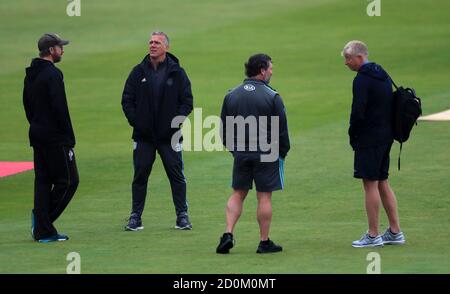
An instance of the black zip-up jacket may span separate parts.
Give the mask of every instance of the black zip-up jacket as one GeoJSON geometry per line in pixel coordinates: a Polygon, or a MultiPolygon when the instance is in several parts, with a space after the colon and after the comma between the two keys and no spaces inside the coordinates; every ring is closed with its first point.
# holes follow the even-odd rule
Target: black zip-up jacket
{"type": "Polygon", "coordinates": [[[162,142],[170,142],[173,134],[179,130],[179,126],[172,128],[171,125],[173,118],[177,116],[183,116],[187,117],[193,109],[193,99],[190,81],[182,67],[180,67],[178,59],[170,53],[166,53],[166,65],[165,76],[162,80],[163,89],[159,91],[153,91],[152,78],[153,71],[151,69],[151,64],[149,55],[145,56],[142,62],[134,67],[126,81],[122,96],[122,109],[129,123],[133,128],[133,133],[132,138],[136,141],[142,141],[155,143],[162,142]],[[154,92],[161,93],[161,98],[154,97],[154,92]]]}
{"type": "Polygon", "coordinates": [[[392,124],[391,126],[393,97],[391,79],[381,66],[375,63],[366,63],[359,69],[358,73],[353,82],[353,95],[352,108],[350,118],[350,126],[348,131],[350,139],[350,144],[354,150],[374,147],[386,144],[391,144],[393,141],[392,124]]]}
{"type": "Polygon", "coordinates": [[[68,108],[62,72],[51,62],[40,58],[36,58],[32,60],[30,67],[26,68],[26,75],[24,80],[23,101],[25,111],[27,119],[30,125],[29,132],[30,145],[35,147],[44,146],[64,146],[75,147],[75,138],[68,108]]]}
{"type": "Polygon", "coordinates": [[[241,116],[245,119],[252,116],[256,118],[258,129],[256,134],[251,135],[248,127],[246,127],[244,141],[245,139],[245,152],[268,153],[260,150],[260,135],[259,131],[260,127],[260,117],[267,117],[267,125],[266,127],[267,137],[261,140],[271,144],[271,139],[277,140],[279,145],[279,153],[280,157],[285,158],[290,148],[286,112],[281,96],[264,81],[253,79],[245,79],[243,83],[232,90],[225,96],[222,107],[221,116],[223,131],[221,135],[223,144],[229,151],[233,152],[237,151],[238,141],[237,129],[232,130],[234,142],[227,142],[226,137],[227,132],[226,117],[234,117],[241,116]],[[279,136],[276,138],[272,138],[271,131],[271,116],[277,116],[279,119],[279,136]],[[250,151],[250,144],[255,144],[256,141],[257,147],[257,151],[250,151]],[[230,143],[233,143],[234,150],[231,150],[230,143]]]}

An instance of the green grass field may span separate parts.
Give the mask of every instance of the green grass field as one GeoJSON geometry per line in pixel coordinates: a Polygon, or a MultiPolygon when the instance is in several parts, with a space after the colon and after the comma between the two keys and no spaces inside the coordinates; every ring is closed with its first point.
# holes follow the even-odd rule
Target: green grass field
{"type": "MultiPolygon", "coordinates": [[[[408,242],[406,246],[375,249],[355,249],[349,245],[367,229],[361,183],[353,178],[353,154],[348,143],[347,132],[353,74],[345,67],[340,52],[347,41],[360,38],[369,45],[370,59],[383,65],[397,83],[415,87],[423,102],[424,115],[450,109],[450,2],[443,0],[424,1],[412,0],[382,1],[381,17],[369,17],[366,13],[367,0],[274,0],[246,1],[229,0],[157,1],[81,0],[81,17],[66,16],[67,1],[50,1],[5,0],[0,2],[0,161],[32,161],[32,151],[28,144],[28,127],[22,105],[23,70],[37,54],[36,41],[44,32],[53,31],[70,40],[59,68],[64,72],[67,96],[77,141],[76,154],[80,177],[80,186],[71,203],[55,226],[71,237],[70,241],[54,244],[39,244],[32,241],[29,233],[34,175],[32,171],[0,179],[0,273],[66,273],[66,255],[70,252],[81,253],[81,273],[366,273],[366,255],[373,250],[381,254],[381,273],[450,273],[450,122],[422,122],[414,129],[411,139],[403,147],[401,172],[396,171],[397,143],[391,154],[391,184],[397,195],[402,227],[408,242]],[[227,152],[184,152],[192,231],[174,230],[175,218],[169,184],[159,159],[155,162],[143,219],[145,230],[137,233],[124,232],[123,227],[131,206],[132,152],[131,130],[121,110],[121,94],[128,72],[146,55],[149,33],[154,30],[165,30],[171,38],[171,52],[178,56],[191,79],[194,96],[194,106],[203,110],[203,115],[218,115],[225,93],[244,79],[243,64],[251,53],[267,52],[274,60],[274,73],[271,84],[282,96],[287,108],[292,148],[286,160],[286,189],[273,196],[274,213],[270,237],[284,247],[284,253],[262,256],[255,254],[259,236],[256,218],[256,199],[254,190],[249,196],[235,233],[236,246],[228,256],[217,256],[215,248],[225,226],[225,205],[230,193],[232,158],[227,152]]],[[[382,212],[380,231],[388,225],[382,212]]]]}

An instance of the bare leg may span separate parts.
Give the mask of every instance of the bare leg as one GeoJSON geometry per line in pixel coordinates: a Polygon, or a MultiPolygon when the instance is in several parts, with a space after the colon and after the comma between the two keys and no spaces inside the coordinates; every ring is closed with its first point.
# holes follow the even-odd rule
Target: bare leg
{"type": "Polygon", "coordinates": [[[365,192],[365,205],[368,219],[369,231],[369,235],[373,237],[378,236],[379,211],[380,199],[380,194],[378,190],[378,181],[372,181],[363,179],[363,184],[365,192]]]}
{"type": "Polygon", "coordinates": [[[272,209],[271,200],[272,192],[257,192],[258,203],[257,212],[257,219],[259,224],[260,230],[260,241],[264,241],[268,240],[269,231],[272,218],[272,209]]]}
{"type": "Polygon", "coordinates": [[[234,190],[228,201],[226,209],[226,232],[231,233],[233,232],[235,224],[236,224],[242,212],[243,208],[243,203],[248,193],[248,190],[234,190]]]}
{"type": "Polygon", "coordinates": [[[383,205],[385,210],[388,217],[389,223],[390,228],[393,233],[399,233],[400,231],[399,219],[397,209],[397,203],[395,195],[390,186],[387,179],[379,182],[378,186],[381,199],[383,205]]]}

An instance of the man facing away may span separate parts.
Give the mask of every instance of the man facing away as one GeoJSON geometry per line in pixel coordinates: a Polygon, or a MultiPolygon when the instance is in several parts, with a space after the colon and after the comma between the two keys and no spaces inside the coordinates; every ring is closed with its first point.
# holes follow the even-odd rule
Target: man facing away
{"type": "Polygon", "coordinates": [[[258,202],[257,211],[257,218],[260,230],[260,241],[256,253],[269,253],[282,251],[282,247],[274,243],[269,237],[269,232],[272,216],[272,210],[271,199],[273,191],[282,189],[284,184],[284,160],[290,148],[285,109],[283,102],[279,94],[268,85],[272,74],[272,60],[267,54],[257,54],[250,57],[245,65],[247,78],[242,84],[228,93],[224,99],[221,115],[223,128],[222,137],[223,143],[233,155],[234,159],[232,182],[233,192],[228,201],[226,208],[226,229],[215,251],[220,254],[227,254],[234,245],[233,231],[243,209],[243,203],[254,180],[256,188],[258,202]],[[238,125],[245,119],[249,124],[238,125]],[[264,146],[267,142],[271,146],[264,146]],[[239,122],[236,127],[235,122],[239,122]]]}
{"type": "Polygon", "coordinates": [[[157,152],[160,156],[171,185],[172,197],[177,217],[175,229],[188,230],[193,229],[188,216],[188,206],[186,196],[186,181],[183,170],[184,166],[182,155],[181,141],[171,145],[171,138],[180,129],[178,125],[172,128],[172,120],[177,117],[187,117],[193,108],[193,98],[189,79],[176,57],[168,52],[169,48],[169,37],[163,32],[152,32],[149,44],[149,52],[140,63],[133,68],[126,82],[122,97],[122,108],[129,123],[133,128],[134,152],[133,150],[134,176],[132,184],[132,209],[129,221],[125,228],[129,231],[136,231],[144,229],[141,218],[143,212],[147,191],[147,184],[157,152]]]}
{"type": "Polygon", "coordinates": [[[343,49],[342,54],[345,59],[345,64],[350,70],[358,72],[353,82],[353,98],[350,119],[350,126],[348,131],[351,145],[354,151],[354,177],[361,179],[365,193],[365,204],[369,229],[360,239],[352,242],[352,247],[369,247],[382,246],[386,244],[405,244],[405,238],[400,229],[396,198],[388,182],[389,160],[389,155],[393,140],[391,122],[393,98],[391,79],[381,66],[368,60],[368,48],[362,41],[350,41],[343,49]],[[380,198],[388,217],[389,226],[382,236],[378,234],[380,198]]]}
{"type": "Polygon", "coordinates": [[[53,65],[61,61],[64,51],[62,47],[70,42],[62,39],[57,35],[52,33],[46,33],[38,40],[39,58],[32,59],[31,66],[26,69],[26,76],[24,80],[23,101],[27,119],[29,123],[29,134],[30,144],[33,148],[34,156],[35,183],[34,196],[34,208],[32,212],[32,223],[31,232],[34,239],[42,243],[69,240],[68,236],[58,233],[53,224],[63,212],[72,198],[78,186],[79,178],[73,149],[75,145],[75,138],[68,108],[62,72],[53,65]]]}

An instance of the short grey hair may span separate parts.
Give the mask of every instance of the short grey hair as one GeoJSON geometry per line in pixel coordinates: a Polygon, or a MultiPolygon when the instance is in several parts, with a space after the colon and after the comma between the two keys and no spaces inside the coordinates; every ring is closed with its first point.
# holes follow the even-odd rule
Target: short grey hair
{"type": "Polygon", "coordinates": [[[341,53],[342,57],[346,54],[352,56],[362,56],[367,57],[368,55],[368,50],[367,46],[364,42],[356,40],[352,40],[345,45],[341,53]]]}
{"type": "Polygon", "coordinates": [[[151,33],[151,36],[156,35],[161,35],[165,37],[165,42],[164,42],[166,46],[169,46],[170,40],[169,42],[169,38],[167,34],[161,31],[155,31],[151,33]]]}

